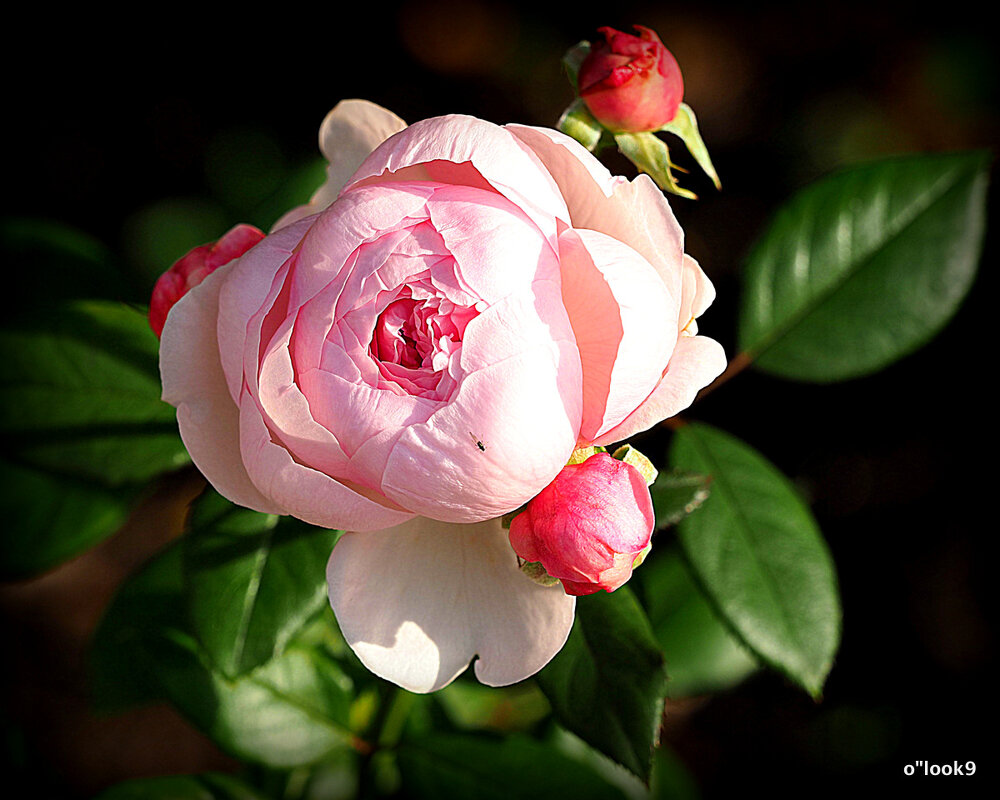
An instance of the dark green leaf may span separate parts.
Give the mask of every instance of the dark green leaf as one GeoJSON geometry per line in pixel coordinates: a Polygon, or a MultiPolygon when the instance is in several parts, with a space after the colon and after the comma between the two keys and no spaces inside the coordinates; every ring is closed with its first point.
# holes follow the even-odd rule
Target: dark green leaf
{"type": "Polygon", "coordinates": [[[703,424],[683,426],[676,432],[670,452],[670,465],[712,476],[712,493],[701,509],[679,523],[679,538],[685,554],[705,594],[732,630],[761,660],[782,672],[818,697],[840,641],[841,614],[834,566],[812,513],[787,480],[770,462],[744,443],[727,434],[703,424]]]}
{"type": "Polygon", "coordinates": [[[601,592],[578,599],[576,619],[567,644],[536,677],[552,706],[555,717],[562,725],[607,756],[647,781],[660,723],[667,677],[663,657],[642,608],[631,591],[625,586],[612,593],[601,592]]]}
{"type": "Polygon", "coordinates": [[[403,743],[398,750],[398,762],[404,788],[408,796],[446,800],[508,800],[567,797],[576,800],[624,800],[624,795],[588,767],[565,756],[552,746],[517,734],[496,740],[485,736],[436,734],[403,743]]]}
{"type": "Polygon", "coordinates": [[[658,547],[635,574],[643,590],[642,595],[652,628],[664,652],[668,677],[667,696],[674,699],[723,690],[736,684],[758,669],[758,663],[722,623],[690,576],[687,568],[675,547],[658,547]]]}
{"type": "Polygon", "coordinates": [[[140,490],[129,488],[113,489],[71,477],[54,475],[29,467],[10,463],[0,457],[0,515],[5,521],[6,529],[0,540],[0,580],[24,578],[48,570],[90,548],[117,531],[125,521],[140,490]]]}
{"type": "MultiPolygon", "coordinates": [[[[197,727],[233,756],[280,769],[314,763],[354,740],[347,725],[353,685],[310,625],[299,640],[292,640],[282,655],[234,681],[217,671],[192,634],[185,612],[180,545],[176,543],[128,580],[114,600],[98,630],[92,656],[98,698],[117,705],[166,698],[197,727]]],[[[319,615],[316,625],[331,624],[332,613],[319,615]]]]}
{"type": "Polygon", "coordinates": [[[676,524],[699,507],[710,494],[710,481],[705,475],[674,470],[660,472],[650,489],[655,511],[656,528],[659,529],[676,524]]]}
{"type": "Polygon", "coordinates": [[[281,654],[287,643],[326,602],[325,568],[339,532],[313,527],[289,517],[280,518],[237,507],[210,489],[197,501],[192,514],[190,534],[184,539],[183,560],[189,612],[199,641],[220,671],[229,678],[239,677],[281,654]]]}
{"type": "Polygon", "coordinates": [[[26,304],[34,304],[43,298],[137,300],[145,300],[138,291],[137,283],[121,269],[114,254],[102,243],[84,232],[53,220],[20,217],[0,220],[0,250],[3,260],[17,276],[17,280],[7,282],[5,299],[9,308],[19,308],[26,304]]]}
{"type": "Polygon", "coordinates": [[[780,212],[749,258],[739,326],[739,346],[763,370],[788,378],[823,382],[847,379],[879,370],[930,340],[954,314],[974,280],[985,228],[985,201],[989,155],[975,152],[891,159],[845,170],[805,188],[780,212]]]}
{"type": "Polygon", "coordinates": [[[95,800],[264,800],[264,796],[237,778],[221,773],[205,773],[200,775],[181,775],[146,778],[127,781],[112,787],[101,793],[95,800]]]}
{"type": "Polygon", "coordinates": [[[115,486],[140,483],[190,462],[178,434],[174,410],[162,400],[158,369],[158,343],[143,313],[125,305],[111,302],[79,301],[59,305],[6,323],[0,333],[0,436],[11,459],[50,471],[115,486]]]}
{"type": "Polygon", "coordinates": [[[156,674],[162,664],[172,659],[176,648],[167,637],[167,631],[183,630],[187,622],[182,596],[183,586],[180,548],[174,545],[146,564],[141,571],[129,578],[118,591],[96,630],[90,651],[91,680],[95,703],[101,709],[116,711],[135,705],[164,699],[165,694],[156,674]]]}

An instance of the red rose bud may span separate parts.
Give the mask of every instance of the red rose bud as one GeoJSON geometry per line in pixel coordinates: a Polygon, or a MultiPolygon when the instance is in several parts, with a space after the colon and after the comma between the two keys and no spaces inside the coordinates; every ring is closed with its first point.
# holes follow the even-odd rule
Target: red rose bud
{"type": "Polygon", "coordinates": [[[637,468],[600,451],[580,464],[568,464],[545,489],[528,503],[524,511],[513,519],[509,533],[510,542],[517,555],[526,562],[539,562],[548,575],[561,581],[568,595],[588,595],[603,589],[613,592],[631,577],[635,560],[648,547],[654,526],[654,511],[646,479],[637,468]]]}
{"type": "Polygon", "coordinates": [[[673,55],[664,46],[655,32],[637,24],[638,37],[605,26],[597,30],[605,39],[595,43],[581,65],[578,74],[579,93],[593,117],[613,132],[638,132],[658,130],[675,118],[683,96],[683,81],[679,66],[673,55]]]}
{"type": "Polygon", "coordinates": [[[252,225],[241,224],[234,227],[216,242],[196,247],[179,260],[157,280],[152,293],[149,314],[150,326],[159,338],[169,311],[190,289],[199,284],[217,268],[241,256],[265,237],[264,233],[252,225]]]}

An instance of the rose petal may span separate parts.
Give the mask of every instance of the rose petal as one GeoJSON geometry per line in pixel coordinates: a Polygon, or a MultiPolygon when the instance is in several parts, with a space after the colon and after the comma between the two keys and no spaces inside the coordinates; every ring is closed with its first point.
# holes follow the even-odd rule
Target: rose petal
{"type": "Polygon", "coordinates": [[[282,513],[279,506],[259,492],[250,479],[240,456],[239,410],[230,394],[222,368],[215,325],[218,314],[220,289],[236,263],[232,262],[219,268],[177,302],[167,319],[160,345],[160,368],[164,400],[177,408],[178,425],[182,439],[195,464],[212,485],[224,496],[235,503],[266,513],[282,513]]]}
{"type": "Polygon", "coordinates": [[[412,513],[389,505],[388,501],[363,487],[336,480],[296,461],[285,447],[274,442],[271,431],[266,426],[260,409],[250,394],[245,394],[240,407],[240,449],[247,472],[258,489],[288,514],[314,525],[334,529],[372,530],[398,524],[413,517],[412,513]]]}
{"type": "Polygon", "coordinates": [[[312,195],[309,204],[292,210],[279,219],[271,229],[275,231],[305,217],[323,210],[334,201],[342,188],[368,155],[380,144],[394,134],[406,127],[406,123],[395,114],[380,106],[365,100],[352,99],[339,102],[327,115],[321,125],[319,136],[320,149],[328,161],[326,182],[312,195]]]}
{"type": "Polygon", "coordinates": [[[701,336],[680,336],[666,372],[658,385],[646,400],[618,426],[598,437],[593,444],[603,446],[627,439],[635,434],[648,429],[662,420],[673,416],[691,405],[700,389],[706,386],[722,373],[727,363],[725,353],[721,345],[713,339],[701,336]]]}
{"type": "Polygon", "coordinates": [[[576,600],[557,587],[541,587],[522,574],[498,519],[471,525],[455,525],[418,518],[391,529],[344,535],[335,547],[327,569],[330,601],[346,640],[371,671],[413,692],[430,692],[442,688],[460,674],[476,654],[475,673],[480,682],[494,686],[513,684],[537,672],[563,647],[572,625],[576,600]]]}
{"type": "Polygon", "coordinates": [[[429,119],[414,124],[382,144],[366,159],[345,188],[345,193],[358,186],[400,180],[427,180],[485,188],[490,186],[524,211],[553,244],[557,233],[556,219],[569,221],[569,211],[555,183],[535,154],[504,128],[473,117],[452,115],[429,119]]]}
{"type": "Polygon", "coordinates": [[[630,182],[619,176],[612,176],[580,143],[556,130],[509,124],[505,127],[534,151],[555,179],[569,209],[573,227],[597,230],[627,244],[637,251],[655,267],[673,296],[680,297],[681,260],[683,255],[683,232],[663,194],[646,174],[641,174],[630,182]]]}
{"type": "Polygon", "coordinates": [[[579,441],[589,443],[620,423],[649,395],[660,380],[677,338],[677,300],[670,296],[656,271],[635,251],[615,239],[594,231],[569,229],[560,236],[564,302],[572,323],[583,365],[584,414],[579,441]]]}

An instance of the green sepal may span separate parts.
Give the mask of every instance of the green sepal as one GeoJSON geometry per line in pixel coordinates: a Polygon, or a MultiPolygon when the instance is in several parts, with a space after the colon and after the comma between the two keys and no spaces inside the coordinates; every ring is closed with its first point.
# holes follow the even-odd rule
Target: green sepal
{"type": "Polygon", "coordinates": [[[583,62],[591,50],[591,43],[586,40],[582,40],[565,52],[561,60],[568,79],[573,87],[574,91],[578,91],[578,78],[579,70],[583,62]]]}
{"type": "Polygon", "coordinates": [[[698,164],[711,180],[717,189],[721,189],[721,182],[712,163],[705,144],[700,134],[694,112],[687,104],[681,103],[675,116],[672,120],[660,129],[661,131],[671,133],[679,137],[685,144],[687,148],[698,164]]]}
{"type": "Polygon", "coordinates": [[[612,457],[630,465],[637,469],[646,481],[647,486],[652,486],[657,479],[658,471],[649,459],[639,451],[630,445],[625,444],[618,448],[612,455],[612,457]]]}
{"type": "Polygon", "coordinates": [[[581,98],[578,97],[562,114],[557,124],[557,129],[581,143],[587,150],[594,152],[598,146],[605,129],[592,115],[581,98]]]}
{"type": "Polygon", "coordinates": [[[670,161],[668,146],[652,132],[641,132],[637,133],[615,133],[614,139],[621,153],[627,158],[641,171],[649,175],[662,190],[691,199],[697,199],[697,195],[678,185],[673,176],[672,169],[681,169],[670,161]]]}

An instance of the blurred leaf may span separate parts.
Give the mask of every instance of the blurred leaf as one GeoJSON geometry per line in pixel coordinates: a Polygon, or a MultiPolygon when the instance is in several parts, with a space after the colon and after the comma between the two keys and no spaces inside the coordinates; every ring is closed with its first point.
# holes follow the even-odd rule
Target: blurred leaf
{"type": "Polygon", "coordinates": [[[186,617],[182,596],[183,588],[180,546],[170,547],[149,562],[120,587],[96,629],[89,653],[89,668],[95,705],[101,710],[118,711],[132,706],[165,699],[165,694],[156,674],[161,663],[171,658],[175,648],[164,632],[185,628],[186,617]]]}
{"type": "Polygon", "coordinates": [[[280,655],[287,643],[326,602],[325,567],[340,532],[313,527],[289,517],[280,518],[237,507],[210,489],[197,502],[192,510],[190,534],[183,539],[184,578],[190,618],[199,641],[220,671],[229,678],[236,678],[280,655]]]}
{"type": "Polygon", "coordinates": [[[501,732],[526,731],[546,717],[550,711],[549,703],[539,689],[530,682],[523,682],[511,687],[489,687],[475,682],[458,680],[434,694],[434,698],[439,702],[454,725],[463,729],[478,730],[488,729],[501,732]]]}
{"type": "Polygon", "coordinates": [[[650,489],[654,507],[656,528],[660,529],[677,524],[680,520],[700,507],[710,492],[710,480],[704,475],[676,470],[660,472],[650,489]]]}
{"type": "Polygon", "coordinates": [[[327,177],[327,161],[323,158],[319,157],[308,162],[287,174],[277,191],[259,204],[247,221],[267,232],[281,216],[295,207],[308,204],[311,197],[325,182],[327,177]]]}
{"type": "Polygon", "coordinates": [[[135,281],[122,270],[115,255],[101,242],[87,233],[57,221],[39,218],[13,217],[0,220],[0,252],[7,267],[16,277],[5,285],[8,308],[18,308],[41,301],[50,302],[55,299],[109,299],[125,301],[142,299],[135,281]]]}
{"type": "Polygon", "coordinates": [[[697,784],[684,765],[668,747],[663,745],[657,747],[653,759],[652,775],[648,786],[631,773],[590,747],[578,737],[556,726],[553,731],[552,742],[565,755],[588,766],[610,784],[617,787],[630,800],[695,800],[698,796],[697,784]]]}
{"type": "Polygon", "coordinates": [[[124,523],[140,491],[137,487],[113,489],[71,477],[54,475],[29,467],[11,463],[0,457],[0,515],[5,521],[6,529],[0,540],[0,580],[25,578],[52,568],[92,547],[117,531],[124,523]]]}
{"type": "Polygon", "coordinates": [[[663,657],[641,606],[627,586],[612,593],[603,592],[578,598],[576,620],[566,645],[535,678],[550,701],[555,718],[570,731],[645,781],[649,779],[653,749],[658,735],[667,678],[663,657]]]}
{"type": "Polygon", "coordinates": [[[138,211],[126,221],[123,232],[124,248],[146,292],[150,292],[159,276],[193,248],[217,240],[239,220],[234,218],[216,201],[204,198],[186,198],[176,197],[162,199],[138,211]]]}
{"type": "Polygon", "coordinates": [[[694,582],[675,547],[656,550],[636,574],[653,631],[663,650],[668,677],[667,696],[672,699],[719,691],[734,686],[759,668],[759,664],[738,640],[727,630],[694,582]]]}
{"type": "Polygon", "coordinates": [[[829,552],[811,512],[787,480],[774,466],[742,441],[702,423],[681,427],[675,434],[670,453],[670,465],[709,474],[713,481],[711,495],[699,511],[687,517],[679,525],[679,541],[700,585],[726,623],[762,661],[787,675],[815,697],[819,695],[840,640],[841,614],[835,571],[829,552]]]}
{"type": "Polygon", "coordinates": [[[123,304],[103,301],[76,301],[52,306],[47,313],[34,313],[6,322],[0,332],[0,430],[6,454],[16,461],[64,475],[70,475],[113,486],[142,483],[190,462],[179,436],[174,410],[160,399],[157,341],[143,313],[123,304]]]}
{"type": "MultiPolygon", "coordinates": [[[[112,603],[95,636],[92,659],[96,693],[105,705],[165,698],[219,746],[236,757],[281,769],[310,764],[355,741],[347,726],[353,684],[309,625],[301,640],[292,640],[283,654],[237,680],[230,680],[215,669],[191,632],[185,612],[180,543],[171,546],[126,582],[112,603]]],[[[319,623],[330,618],[320,614],[319,623]]]]}
{"type": "Polygon", "coordinates": [[[624,795],[588,767],[565,756],[553,746],[516,734],[501,738],[492,738],[484,736],[435,734],[404,742],[398,750],[398,763],[406,795],[437,800],[508,800],[564,797],[576,800],[624,800],[624,795]]]}
{"type": "Polygon", "coordinates": [[[200,775],[183,775],[145,778],[126,781],[110,788],[98,795],[94,800],[264,800],[264,796],[237,778],[221,773],[205,773],[200,775]]]}
{"type": "Polygon", "coordinates": [[[847,379],[879,370],[932,339],[956,311],[975,278],[986,223],[985,208],[989,154],[979,152],[888,159],[839,172],[804,189],[782,209],[751,254],[746,269],[739,328],[739,345],[760,369],[787,378],[823,382],[847,379]]]}

